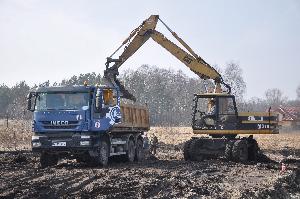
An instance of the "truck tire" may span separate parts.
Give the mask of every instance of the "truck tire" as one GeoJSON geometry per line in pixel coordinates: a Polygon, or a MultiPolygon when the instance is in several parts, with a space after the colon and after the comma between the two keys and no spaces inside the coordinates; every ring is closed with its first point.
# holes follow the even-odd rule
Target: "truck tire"
{"type": "Polygon", "coordinates": [[[133,162],[135,158],[135,148],[133,140],[130,139],[128,142],[128,148],[126,156],[128,161],[131,162],[133,162]]]}
{"type": "Polygon", "coordinates": [[[194,161],[198,161],[198,162],[202,161],[205,157],[205,155],[203,154],[201,154],[200,150],[201,150],[204,140],[200,139],[202,138],[199,138],[191,140],[190,146],[189,149],[189,155],[191,160],[194,161]]]}
{"type": "Polygon", "coordinates": [[[248,151],[248,159],[251,161],[257,161],[258,154],[259,148],[258,144],[256,140],[252,139],[249,144],[248,151]]]}
{"type": "Polygon", "coordinates": [[[76,155],[75,158],[77,163],[92,163],[93,161],[93,160],[89,153],[83,153],[85,154],[76,155]]]}
{"type": "Polygon", "coordinates": [[[235,161],[245,163],[248,159],[248,150],[247,141],[245,140],[238,140],[234,142],[232,150],[232,156],[235,161]]]}
{"type": "Polygon", "coordinates": [[[76,157],[76,162],[79,163],[84,163],[85,162],[84,158],[79,156],[80,157],[76,157]]]}
{"type": "Polygon", "coordinates": [[[224,153],[225,157],[227,160],[231,160],[233,159],[232,154],[232,150],[235,140],[229,140],[226,144],[225,148],[225,152],[224,153]]]}
{"type": "Polygon", "coordinates": [[[109,154],[109,146],[107,142],[103,140],[103,141],[100,142],[100,145],[97,152],[98,152],[96,159],[97,164],[99,164],[99,165],[104,167],[107,166],[108,162],[109,154]]]}
{"type": "Polygon", "coordinates": [[[183,148],[183,152],[184,160],[188,161],[188,160],[192,159],[190,157],[189,150],[190,152],[190,145],[192,140],[190,139],[191,140],[186,141],[183,148]]]}
{"type": "Polygon", "coordinates": [[[58,157],[55,155],[43,152],[42,154],[41,152],[40,158],[40,162],[41,168],[44,168],[57,165],[58,161],[58,157]]]}
{"type": "Polygon", "coordinates": [[[137,141],[136,148],[136,161],[138,162],[142,162],[144,159],[144,154],[143,143],[142,139],[138,139],[137,141]]]}

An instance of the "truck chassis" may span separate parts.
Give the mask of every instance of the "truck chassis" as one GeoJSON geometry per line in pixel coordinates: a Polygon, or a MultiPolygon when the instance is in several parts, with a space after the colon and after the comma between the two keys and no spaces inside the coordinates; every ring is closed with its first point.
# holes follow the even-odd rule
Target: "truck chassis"
{"type": "MultiPolygon", "coordinates": [[[[112,133],[97,135],[82,135],[80,136],[74,135],[70,137],[69,136],[65,138],[61,137],[53,137],[41,136],[37,139],[33,139],[31,144],[35,145],[40,144],[43,147],[33,147],[33,151],[41,154],[40,162],[42,167],[53,166],[57,164],[59,159],[66,158],[71,159],[75,159],[79,162],[89,163],[104,166],[108,164],[109,157],[116,156],[121,156],[130,162],[137,161],[139,162],[143,161],[144,157],[143,140],[142,136],[143,132],[139,132],[121,133],[116,132],[112,133]]],[[[37,138],[38,136],[34,137],[37,138]]]]}

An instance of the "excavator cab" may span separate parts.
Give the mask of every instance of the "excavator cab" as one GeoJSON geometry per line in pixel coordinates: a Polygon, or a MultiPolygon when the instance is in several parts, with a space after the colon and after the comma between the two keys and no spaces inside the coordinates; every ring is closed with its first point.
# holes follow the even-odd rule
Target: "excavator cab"
{"type": "Polygon", "coordinates": [[[192,122],[192,126],[194,130],[232,130],[237,128],[238,120],[238,114],[234,95],[219,93],[210,93],[208,94],[195,94],[194,97],[193,118],[192,122]]]}

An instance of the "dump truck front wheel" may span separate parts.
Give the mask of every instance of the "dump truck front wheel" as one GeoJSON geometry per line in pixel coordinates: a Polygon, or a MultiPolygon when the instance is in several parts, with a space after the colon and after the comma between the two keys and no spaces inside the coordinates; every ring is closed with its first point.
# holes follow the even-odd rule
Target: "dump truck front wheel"
{"type": "Polygon", "coordinates": [[[109,147],[107,142],[106,141],[102,141],[101,140],[100,145],[97,152],[98,152],[96,159],[98,164],[102,166],[107,166],[108,162],[109,154],[109,147]]]}

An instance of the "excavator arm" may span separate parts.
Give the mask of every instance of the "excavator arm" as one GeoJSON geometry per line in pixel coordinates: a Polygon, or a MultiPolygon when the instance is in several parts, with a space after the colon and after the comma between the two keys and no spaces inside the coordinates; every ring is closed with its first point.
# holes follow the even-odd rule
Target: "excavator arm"
{"type": "Polygon", "coordinates": [[[192,71],[196,74],[203,79],[213,79],[216,85],[215,92],[222,92],[221,85],[222,83],[227,89],[230,94],[230,86],[224,83],[222,78],[220,74],[200,57],[173,31],[160,19],[158,15],[151,15],[148,19],[143,22],[139,27],[132,31],[130,35],[122,44],[111,56],[107,58],[106,66],[106,70],[104,72],[104,77],[110,82],[114,85],[119,87],[124,97],[135,101],[135,97],[127,91],[117,78],[118,74],[119,76],[118,70],[122,64],[138,50],[150,37],[188,67],[192,71]],[[158,20],[160,20],[178,41],[186,48],[188,52],[187,52],[168,39],[161,33],[155,30],[158,20]],[[112,56],[125,45],[126,45],[123,52],[118,59],[113,59],[112,56]],[[110,67],[110,63],[115,63],[110,67]]]}

